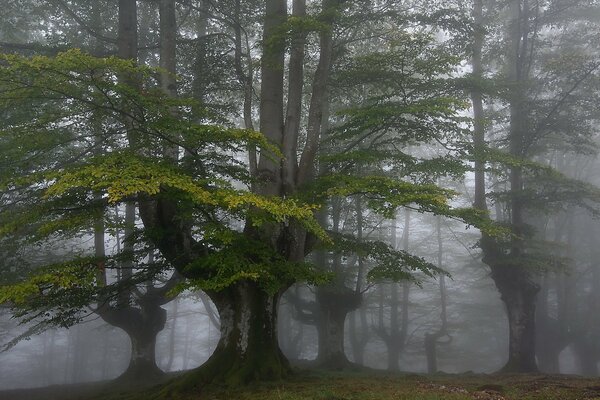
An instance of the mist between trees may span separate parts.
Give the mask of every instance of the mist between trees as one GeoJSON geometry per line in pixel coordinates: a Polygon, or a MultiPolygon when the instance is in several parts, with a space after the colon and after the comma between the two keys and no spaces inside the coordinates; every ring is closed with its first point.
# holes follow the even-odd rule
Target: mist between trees
{"type": "Polygon", "coordinates": [[[1,388],[24,387],[101,380],[152,382],[173,371],[188,370],[171,390],[215,383],[234,385],[290,377],[294,366],[349,371],[367,367],[392,371],[449,372],[563,373],[597,376],[600,354],[600,269],[598,265],[599,202],[600,4],[594,0],[417,1],[329,0],[173,0],[25,1],[3,0],[0,27],[0,287],[1,388]]]}

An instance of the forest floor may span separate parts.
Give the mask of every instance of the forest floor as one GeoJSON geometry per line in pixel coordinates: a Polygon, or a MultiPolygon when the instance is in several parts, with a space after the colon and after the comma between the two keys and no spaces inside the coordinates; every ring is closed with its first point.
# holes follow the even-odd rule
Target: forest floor
{"type": "MultiPolygon", "coordinates": [[[[600,399],[600,379],[565,376],[531,375],[485,375],[475,374],[445,375],[392,374],[369,372],[338,372],[300,371],[293,377],[285,381],[252,385],[243,388],[235,389],[212,387],[197,391],[178,395],[158,398],[173,400],[300,400],[308,399],[321,400],[508,400],[567,400],[600,399]]],[[[162,386],[156,385],[150,388],[116,388],[108,382],[101,383],[55,386],[37,389],[6,391],[0,391],[0,400],[73,400],[77,399],[94,400],[143,400],[154,398],[162,386]]]]}

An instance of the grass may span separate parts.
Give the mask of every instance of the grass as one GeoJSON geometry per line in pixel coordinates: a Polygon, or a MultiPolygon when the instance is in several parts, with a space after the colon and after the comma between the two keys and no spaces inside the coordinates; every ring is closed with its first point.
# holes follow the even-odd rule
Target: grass
{"type": "MultiPolygon", "coordinates": [[[[600,379],[590,379],[568,376],[526,375],[477,375],[473,374],[457,375],[441,375],[392,374],[372,372],[348,372],[338,373],[318,371],[300,371],[292,378],[283,382],[263,383],[240,388],[212,387],[174,397],[168,400],[304,400],[308,399],[317,400],[510,400],[567,400],[600,399],[600,379]]],[[[149,399],[156,389],[146,392],[138,393],[127,399],[149,399]]],[[[120,397],[101,397],[96,400],[116,400],[120,397]]]]}
{"type": "MultiPolygon", "coordinates": [[[[161,385],[154,386],[150,389],[118,390],[111,389],[110,383],[106,383],[104,394],[96,389],[89,391],[87,396],[75,397],[93,400],[144,400],[148,399],[173,400],[332,400],[510,400],[569,400],[600,399],[600,379],[565,376],[530,375],[479,375],[473,374],[453,375],[441,374],[432,376],[411,374],[392,374],[376,372],[345,372],[299,371],[292,378],[285,381],[256,384],[236,389],[214,386],[179,395],[159,396],[161,385]]],[[[63,396],[59,397],[47,396],[39,399],[66,399],[71,397],[63,396]]],[[[31,398],[24,393],[24,397],[11,397],[11,399],[31,398]]]]}

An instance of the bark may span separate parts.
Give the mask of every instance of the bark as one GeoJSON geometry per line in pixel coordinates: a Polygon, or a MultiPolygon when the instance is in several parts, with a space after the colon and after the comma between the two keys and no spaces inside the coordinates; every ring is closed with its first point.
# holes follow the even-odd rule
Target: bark
{"type": "Polygon", "coordinates": [[[351,365],[345,354],[344,348],[345,328],[345,321],[348,313],[359,308],[362,300],[362,295],[352,290],[346,288],[321,286],[317,290],[317,302],[319,309],[319,321],[317,326],[319,343],[318,350],[317,362],[320,367],[331,369],[343,369],[351,365]]]}
{"type": "Polygon", "coordinates": [[[252,282],[239,282],[218,293],[208,293],[219,311],[221,338],[213,354],[205,364],[179,382],[176,386],[189,388],[214,382],[220,382],[233,386],[261,380],[277,380],[288,376],[291,372],[289,364],[279,347],[277,336],[277,304],[281,294],[270,295],[252,282]]]}
{"type": "Polygon", "coordinates": [[[535,356],[535,304],[539,286],[531,280],[529,275],[522,266],[504,265],[493,265],[492,270],[492,277],[499,291],[506,308],[509,327],[509,344],[508,361],[501,371],[523,373],[537,372],[537,368],[535,356]]]}
{"type": "MultiPolygon", "coordinates": [[[[302,113],[302,103],[304,80],[304,64],[306,33],[300,32],[295,34],[292,40],[291,53],[289,62],[288,83],[288,93],[287,106],[284,130],[283,149],[284,147],[283,175],[284,191],[292,193],[295,189],[296,185],[296,174],[298,166],[297,155],[297,149],[302,113]]],[[[301,18],[306,15],[306,4],[305,0],[293,0],[293,17],[301,18]]]]}
{"type": "Polygon", "coordinates": [[[137,61],[138,42],[137,23],[137,5],[136,0],[119,0],[118,23],[118,36],[117,43],[118,49],[117,53],[119,58],[137,61]]]}
{"type": "Polygon", "coordinates": [[[193,68],[194,75],[192,85],[192,94],[195,99],[202,103],[206,103],[207,87],[208,83],[207,78],[209,76],[208,71],[207,59],[208,41],[207,35],[208,31],[208,1],[204,0],[199,1],[199,13],[200,13],[196,29],[198,38],[195,58],[193,68]]]}
{"type": "Polygon", "coordinates": [[[129,365],[126,371],[117,379],[121,381],[150,381],[163,374],[156,364],[155,355],[156,336],[164,328],[166,321],[166,311],[157,304],[148,302],[140,308],[111,309],[103,310],[100,314],[104,320],[114,326],[124,330],[130,338],[131,344],[131,355],[129,365]]]}
{"type": "Polygon", "coordinates": [[[472,64],[474,84],[471,93],[473,108],[473,139],[475,154],[475,186],[474,207],[483,210],[487,209],[485,189],[485,162],[483,158],[483,151],[486,145],[485,140],[485,121],[482,92],[480,86],[483,79],[483,69],[482,52],[485,36],[483,14],[483,0],[474,0],[474,7],[473,11],[474,29],[472,64]]]}
{"type": "MultiPolygon", "coordinates": [[[[356,312],[350,313],[350,325],[349,336],[354,362],[360,365],[364,365],[364,351],[369,338],[368,326],[365,307],[361,306],[358,310],[360,325],[360,331],[357,325],[356,312]]],[[[359,254],[357,258],[358,265],[356,285],[355,293],[359,294],[363,292],[363,285],[366,279],[365,273],[366,269],[363,255],[359,254]]],[[[363,240],[363,228],[364,220],[362,200],[360,197],[356,197],[356,204],[357,232],[357,239],[359,242],[363,240]]],[[[393,234],[395,237],[395,230],[393,234]]]]}
{"type": "MultiPolygon", "coordinates": [[[[328,101],[328,84],[333,54],[333,29],[325,29],[320,34],[320,50],[319,63],[315,72],[312,85],[312,92],[307,125],[307,136],[305,145],[300,158],[299,163],[296,180],[298,186],[304,185],[314,178],[315,170],[315,163],[323,126],[322,124],[323,116],[326,112],[328,101]]],[[[333,25],[336,12],[341,2],[340,0],[322,0],[322,7],[323,21],[331,25],[333,25]]]]}
{"type": "Polygon", "coordinates": [[[177,29],[175,7],[175,0],[160,0],[159,4],[160,26],[160,66],[163,70],[160,79],[162,91],[172,97],[177,97],[176,68],[176,43],[177,29]]]}
{"type": "MultiPolygon", "coordinates": [[[[409,282],[403,282],[402,287],[402,302],[398,296],[399,285],[394,282],[389,285],[390,289],[390,319],[389,330],[385,328],[384,316],[385,294],[385,286],[380,284],[379,322],[377,327],[374,327],[375,333],[379,336],[386,346],[388,355],[388,364],[387,369],[390,371],[399,371],[399,359],[401,354],[405,348],[408,335],[408,326],[409,322],[408,317],[409,308],[410,286],[409,282]]],[[[406,209],[404,227],[402,239],[402,249],[408,251],[409,246],[410,224],[410,211],[406,209]]],[[[396,224],[397,220],[393,219],[391,243],[394,248],[398,248],[396,234],[397,226],[396,224]]]]}
{"type": "MultiPolygon", "coordinates": [[[[263,36],[263,54],[261,66],[260,123],[260,131],[274,144],[283,149],[283,132],[284,122],[283,118],[284,70],[285,41],[278,29],[285,22],[287,14],[287,5],[285,0],[267,0],[263,36]]],[[[257,172],[261,182],[257,190],[260,194],[282,196],[282,180],[279,160],[272,155],[261,154],[257,172]]]]}
{"type": "MultiPolygon", "coordinates": [[[[439,329],[433,333],[426,333],[424,341],[427,361],[427,369],[430,374],[438,372],[437,359],[437,345],[440,338],[447,336],[452,339],[449,335],[447,329],[447,295],[445,278],[442,274],[439,279],[440,301],[440,305],[441,311],[440,316],[441,324],[439,329]]],[[[437,253],[437,265],[441,270],[443,267],[443,243],[441,231],[441,217],[436,217],[436,226],[438,250],[437,253]]]]}
{"type": "MultiPolygon", "coordinates": [[[[254,73],[253,63],[250,46],[247,34],[245,44],[246,49],[244,54],[242,42],[242,21],[241,0],[236,0],[234,8],[234,21],[233,25],[235,46],[234,55],[234,61],[237,78],[243,89],[243,111],[244,125],[246,129],[254,130],[253,111],[253,99],[254,91],[253,87],[254,73]],[[244,67],[243,59],[247,59],[244,67]]],[[[248,160],[250,176],[256,177],[258,168],[257,159],[257,150],[255,145],[251,144],[248,147],[248,160]]],[[[209,2],[203,1],[203,7],[207,7],[209,2]]],[[[253,182],[250,189],[255,190],[253,182]]]]}

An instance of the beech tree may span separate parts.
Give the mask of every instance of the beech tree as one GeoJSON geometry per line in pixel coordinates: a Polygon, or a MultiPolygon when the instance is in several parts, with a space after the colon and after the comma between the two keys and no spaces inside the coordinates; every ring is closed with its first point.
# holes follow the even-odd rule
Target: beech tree
{"type": "MultiPolygon", "coordinates": [[[[404,153],[401,148],[415,141],[441,141],[449,145],[465,121],[455,87],[439,77],[456,58],[430,46],[430,38],[396,31],[387,51],[346,59],[348,69],[381,92],[361,104],[349,104],[339,112],[332,135],[324,142],[323,132],[330,123],[331,89],[335,38],[342,28],[351,29],[364,10],[363,4],[324,0],[309,13],[303,0],[295,1],[291,17],[283,0],[267,0],[260,19],[261,43],[259,95],[255,110],[246,95],[243,113],[247,129],[232,128],[222,122],[228,118],[178,93],[176,53],[177,47],[177,14],[174,0],[159,1],[159,70],[137,65],[137,10],[135,0],[119,0],[117,57],[97,58],[72,49],[53,58],[4,55],[0,71],[0,100],[8,115],[2,122],[6,169],[1,177],[8,201],[1,214],[4,235],[33,239],[78,237],[92,232],[108,205],[136,205],[143,227],[134,237],[138,245],[158,250],[156,268],[141,268],[126,278],[131,286],[159,277],[171,266],[189,280],[182,288],[203,288],[218,309],[221,338],[213,355],[198,371],[187,376],[175,388],[217,381],[235,384],[252,380],[284,378],[291,370],[277,343],[277,306],[282,294],[296,281],[325,282],[327,275],[304,259],[318,245],[356,247],[357,240],[326,235],[327,223],[320,225],[314,212],[334,199],[365,195],[364,207],[389,218],[402,206],[462,220],[493,232],[484,215],[472,209],[456,209],[449,206],[454,193],[430,182],[428,171],[461,173],[465,168],[450,156],[421,160],[404,153]],[[415,59],[407,71],[389,61],[404,51],[415,59]],[[318,168],[320,147],[338,148],[329,152],[328,169],[318,168]],[[381,71],[384,82],[371,82],[366,69],[381,71]],[[360,164],[378,165],[367,174],[352,174],[360,164]],[[317,62],[311,64],[306,50],[312,44],[317,62]],[[259,133],[251,129],[253,112],[257,112],[259,133]],[[400,90],[403,85],[416,85],[408,97],[400,90]],[[247,164],[235,156],[250,150],[247,164]],[[421,73],[428,78],[425,84],[414,83],[421,73]],[[28,112],[18,113],[21,104],[28,112]]],[[[103,283],[98,268],[115,268],[119,260],[112,256],[84,252],[68,260],[41,268],[27,280],[2,288],[0,302],[11,301],[30,320],[41,316],[46,323],[68,325],[78,321],[86,305],[122,293],[122,285],[103,283]]],[[[414,270],[437,271],[433,266],[408,253],[374,242],[357,247],[367,257],[378,258],[379,268],[372,273],[372,279],[409,280],[414,270]]],[[[254,75],[245,71],[242,88],[247,95],[254,75]]],[[[346,91],[358,91],[359,87],[347,79],[346,91]]]]}
{"type": "MultiPolygon", "coordinates": [[[[547,162],[544,155],[551,151],[555,140],[562,140],[566,144],[561,151],[576,152],[584,150],[593,131],[589,123],[598,117],[585,106],[585,99],[594,94],[589,88],[597,79],[598,65],[583,48],[553,48],[547,44],[567,39],[569,30],[565,25],[584,5],[577,2],[564,6],[551,1],[534,4],[524,1],[515,0],[498,10],[497,16],[504,24],[504,38],[498,46],[505,51],[501,60],[502,70],[498,72],[495,95],[484,71],[485,29],[492,31],[495,25],[484,21],[484,1],[474,1],[475,31],[472,62],[473,68],[474,154],[476,178],[475,207],[486,211],[485,161],[496,168],[490,171],[506,183],[505,188],[488,194],[496,204],[496,219],[505,221],[512,231],[510,239],[502,241],[483,236],[481,242],[484,262],[491,267],[492,276],[506,307],[509,329],[508,359],[503,372],[537,372],[535,352],[535,308],[539,287],[536,271],[555,266],[558,259],[549,256],[536,245],[536,220],[541,212],[547,215],[568,206],[581,207],[593,213],[597,212],[598,193],[596,188],[558,173],[547,162]],[[507,105],[509,123],[502,125],[503,143],[487,145],[484,138],[486,122],[483,105],[483,95],[488,95],[491,103],[494,95],[507,105]],[[573,73],[565,75],[557,62],[565,56],[565,52],[573,52],[569,66],[573,73]],[[562,32],[544,28],[553,24],[566,27],[562,32]]],[[[493,3],[487,3],[488,21],[495,21],[492,17],[493,3]]]]}

